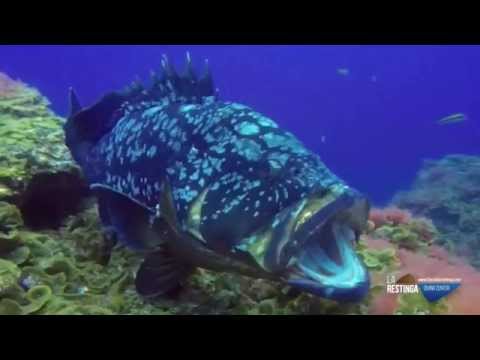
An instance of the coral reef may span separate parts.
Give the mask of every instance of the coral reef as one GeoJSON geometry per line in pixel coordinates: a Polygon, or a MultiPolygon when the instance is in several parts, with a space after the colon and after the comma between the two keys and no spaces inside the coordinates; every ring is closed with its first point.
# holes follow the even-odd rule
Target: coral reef
{"type": "Polygon", "coordinates": [[[0,97],[7,98],[13,96],[23,85],[21,82],[12,80],[12,79],[5,74],[4,73],[0,73],[0,97]]]}
{"type": "Polygon", "coordinates": [[[438,235],[438,232],[431,220],[424,217],[413,217],[410,212],[394,207],[382,209],[372,208],[369,219],[372,225],[370,229],[370,235],[374,238],[386,238],[400,247],[416,251],[423,249],[432,244],[438,235]]]}
{"type": "Polygon", "coordinates": [[[369,220],[373,223],[376,228],[386,225],[392,225],[407,224],[411,220],[412,216],[410,212],[400,209],[396,207],[388,207],[384,209],[372,208],[369,215],[369,220]]]}
{"type": "Polygon", "coordinates": [[[62,126],[63,120],[52,113],[49,109],[49,103],[38,91],[19,82],[11,80],[7,75],[0,73],[0,140],[0,197],[0,201],[6,201],[17,205],[23,214],[24,220],[32,226],[45,227],[53,227],[58,226],[65,215],[72,213],[82,197],[86,195],[87,189],[78,168],[73,162],[67,148],[64,144],[64,138],[62,126]]]}
{"type": "Polygon", "coordinates": [[[399,207],[409,209],[413,214],[427,217],[432,220],[439,232],[438,243],[443,245],[457,254],[466,257],[473,266],[480,268],[480,219],[480,157],[463,155],[450,155],[438,161],[430,160],[425,161],[410,191],[398,193],[393,199],[393,203],[399,207]]]}
{"type": "Polygon", "coordinates": [[[304,314],[421,314],[480,311],[472,304],[464,300],[463,295],[474,291],[470,283],[476,286],[480,280],[480,274],[452,257],[444,250],[432,245],[425,253],[418,253],[402,248],[391,239],[381,239],[373,237],[375,232],[363,236],[357,250],[372,274],[372,287],[370,296],[361,304],[340,304],[308,295],[293,292],[288,287],[264,280],[256,280],[233,274],[219,273],[198,269],[181,292],[170,297],[147,303],[136,294],[133,284],[134,274],[143,256],[120,248],[114,248],[108,264],[102,263],[102,238],[96,207],[91,208],[67,218],[58,230],[29,231],[21,221],[13,205],[1,202],[0,211],[10,227],[0,234],[0,314],[241,314],[275,315],[304,314]],[[470,281],[446,301],[430,304],[422,296],[388,295],[385,290],[386,275],[395,274],[399,276],[406,273],[412,273],[422,276],[459,276],[470,281]]]}

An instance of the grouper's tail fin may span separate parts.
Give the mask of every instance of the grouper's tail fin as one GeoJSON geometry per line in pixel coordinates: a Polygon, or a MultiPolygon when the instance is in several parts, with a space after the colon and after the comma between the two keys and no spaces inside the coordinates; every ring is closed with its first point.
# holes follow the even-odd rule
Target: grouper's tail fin
{"type": "Polygon", "coordinates": [[[218,92],[214,85],[207,61],[205,61],[205,70],[202,76],[198,77],[194,70],[189,52],[187,52],[185,70],[180,76],[166,56],[162,57],[160,75],[152,71],[152,82],[147,89],[140,81],[136,81],[122,91],[108,93],[95,104],[86,108],[82,108],[75,92],[71,88],[69,93],[70,103],[70,114],[65,125],[66,143],[76,161],[81,163],[85,156],[86,152],[101,138],[111,130],[126,112],[133,111],[152,102],[159,102],[166,106],[173,104],[199,104],[207,102],[213,102],[217,100],[218,92]]]}

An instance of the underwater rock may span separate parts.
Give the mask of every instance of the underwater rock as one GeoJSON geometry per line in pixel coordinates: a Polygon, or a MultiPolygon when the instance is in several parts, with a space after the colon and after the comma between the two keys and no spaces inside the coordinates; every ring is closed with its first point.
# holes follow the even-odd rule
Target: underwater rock
{"type": "Polygon", "coordinates": [[[35,227],[57,227],[65,215],[75,212],[80,200],[87,195],[87,188],[80,171],[73,161],[68,150],[64,145],[63,120],[53,114],[49,108],[49,102],[37,90],[17,81],[12,80],[6,75],[0,73],[0,140],[0,201],[5,201],[17,205],[21,212],[24,220],[29,225],[35,227]]]}
{"type": "Polygon", "coordinates": [[[412,190],[398,193],[393,199],[393,203],[400,207],[408,209],[416,215],[420,215],[430,218],[439,232],[437,242],[444,245],[459,255],[467,257],[472,265],[480,269],[480,229],[478,225],[480,221],[480,157],[464,155],[450,155],[438,160],[426,160],[413,185],[412,190]]]}

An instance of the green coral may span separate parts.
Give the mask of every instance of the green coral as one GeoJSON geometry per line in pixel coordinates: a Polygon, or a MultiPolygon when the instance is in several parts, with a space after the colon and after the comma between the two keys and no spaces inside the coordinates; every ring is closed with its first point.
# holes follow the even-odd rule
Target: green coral
{"type": "MultiPolygon", "coordinates": [[[[60,229],[55,231],[31,232],[22,227],[15,227],[19,245],[8,255],[18,261],[7,261],[10,273],[8,283],[11,289],[0,296],[0,313],[31,314],[143,314],[169,315],[174,314],[224,314],[257,315],[322,314],[366,314],[376,290],[372,288],[371,295],[364,301],[358,304],[341,304],[309,295],[295,293],[287,286],[266,280],[250,278],[235,274],[219,273],[197,269],[177,298],[164,298],[148,302],[139,297],[134,288],[134,275],[142,259],[141,254],[114,248],[108,266],[98,261],[101,256],[102,240],[97,209],[91,208],[79,214],[68,218],[60,229]],[[92,250],[90,240],[94,245],[92,250]]],[[[397,262],[394,249],[376,250],[368,248],[364,241],[360,241],[357,251],[371,272],[383,273],[396,267],[397,262]]]]}
{"type": "Polygon", "coordinates": [[[30,257],[31,253],[29,248],[26,246],[21,246],[8,253],[5,257],[8,261],[9,260],[18,265],[21,265],[27,262],[27,261],[30,257]]]}
{"type": "Polygon", "coordinates": [[[23,310],[21,306],[16,302],[10,299],[4,299],[0,300],[0,315],[24,315],[23,310]]]}
{"type": "MultiPolygon", "coordinates": [[[[63,128],[64,120],[56,116],[49,108],[49,102],[35,89],[21,83],[15,83],[15,91],[8,92],[8,97],[0,91],[0,151],[0,232],[6,232],[2,225],[6,224],[3,220],[6,209],[3,201],[17,206],[17,216],[21,210],[24,222],[41,227],[43,222],[52,222],[53,226],[58,225],[65,214],[72,213],[85,192],[86,186],[79,168],[74,162],[66,146],[63,128]]],[[[14,82],[4,75],[0,73],[0,81],[14,82]]]]}
{"type": "Polygon", "coordinates": [[[19,278],[21,274],[21,270],[17,266],[16,264],[10,261],[0,258],[0,296],[8,292],[12,287],[16,285],[19,278]]]}
{"type": "MultiPolygon", "coordinates": [[[[154,314],[158,315],[189,314],[283,315],[298,314],[367,314],[372,300],[379,290],[372,287],[369,298],[358,304],[341,304],[307,294],[299,294],[279,283],[227,273],[219,273],[198,269],[188,281],[184,289],[176,298],[163,298],[148,302],[138,296],[134,287],[134,275],[142,259],[141,255],[121,249],[114,249],[108,265],[100,263],[101,234],[96,208],[91,208],[65,221],[63,226],[57,231],[31,232],[22,227],[15,229],[21,245],[16,248],[19,254],[24,253],[21,261],[16,262],[3,259],[5,278],[9,288],[0,295],[0,314],[154,314]],[[94,239],[96,250],[89,249],[89,238],[94,239]]],[[[394,248],[381,250],[369,249],[364,241],[360,241],[357,251],[372,273],[382,273],[394,269],[397,264],[394,248]]],[[[399,308],[399,313],[441,312],[443,308],[436,306],[428,308],[426,303],[407,299],[399,308]]]]}
{"type": "MultiPolygon", "coordinates": [[[[76,220],[76,231],[72,231],[73,218],[69,218],[58,231],[29,232],[20,221],[13,222],[8,234],[2,233],[0,238],[3,251],[0,255],[0,314],[114,314],[129,313],[132,306],[141,306],[141,300],[136,298],[135,292],[127,292],[126,288],[133,288],[133,275],[141,258],[133,253],[128,253],[124,250],[118,250],[113,253],[108,267],[97,263],[98,254],[90,251],[90,245],[86,239],[95,238],[99,244],[102,238],[98,221],[98,214],[95,208],[79,214],[76,220]]],[[[10,208],[14,205],[2,204],[10,208]]]]}
{"type": "Polygon", "coordinates": [[[397,264],[398,260],[396,257],[396,251],[394,247],[390,248],[379,250],[372,249],[367,247],[365,243],[361,241],[357,248],[357,252],[367,268],[372,271],[382,272],[390,269],[397,264]]]}
{"type": "Polygon", "coordinates": [[[0,221],[2,233],[23,226],[23,220],[20,212],[18,208],[6,202],[0,201],[0,221]]]}
{"type": "Polygon", "coordinates": [[[426,225],[418,221],[413,221],[406,224],[390,225],[385,225],[375,230],[374,235],[376,237],[383,238],[387,238],[394,244],[402,248],[414,251],[424,250],[432,243],[434,235],[437,232],[432,228],[429,233],[426,225]]]}
{"type": "Polygon", "coordinates": [[[420,292],[416,294],[403,294],[399,296],[399,305],[394,313],[397,315],[434,315],[443,314],[448,311],[448,306],[444,299],[432,303],[426,300],[424,296],[420,292]]]}

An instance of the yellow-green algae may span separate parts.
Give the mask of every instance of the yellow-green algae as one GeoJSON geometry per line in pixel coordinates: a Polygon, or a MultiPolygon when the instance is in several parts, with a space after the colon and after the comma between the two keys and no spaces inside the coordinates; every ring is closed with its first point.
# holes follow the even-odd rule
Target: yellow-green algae
{"type": "Polygon", "coordinates": [[[63,119],[55,115],[49,108],[49,101],[35,89],[18,82],[15,91],[5,96],[0,95],[0,200],[17,202],[25,190],[32,177],[39,172],[78,172],[78,168],[74,163],[68,150],[64,144],[64,134],[62,128],[63,119]]]}
{"type": "Polygon", "coordinates": [[[397,315],[438,315],[446,313],[448,310],[448,305],[445,299],[441,299],[435,302],[428,302],[420,292],[416,294],[402,294],[399,298],[399,304],[394,314],[397,315]]]}
{"type": "MultiPolygon", "coordinates": [[[[198,269],[189,281],[184,290],[175,298],[163,299],[147,303],[136,294],[133,284],[134,275],[142,256],[123,249],[114,249],[108,266],[100,264],[101,239],[100,226],[96,209],[92,208],[67,219],[58,231],[31,232],[21,224],[10,230],[18,236],[17,246],[1,254],[0,271],[5,290],[0,296],[0,314],[125,314],[263,314],[267,315],[286,314],[337,314],[346,313],[359,314],[367,312],[369,299],[358,305],[340,305],[332,301],[316,298],[307,294],[289,294],[288,287],[269,281],[249,278],[234,274],[218,273],[198,269]],[[18,249],[22,249],[22,261],[16,263],[8,260],[18,249]]],[[[394,262],[394,255],[389,251],[374,251],[363,246],[359,246],[359,254],[368,259],[367,264],[372,271],[388,269],[394,262]]]]}

